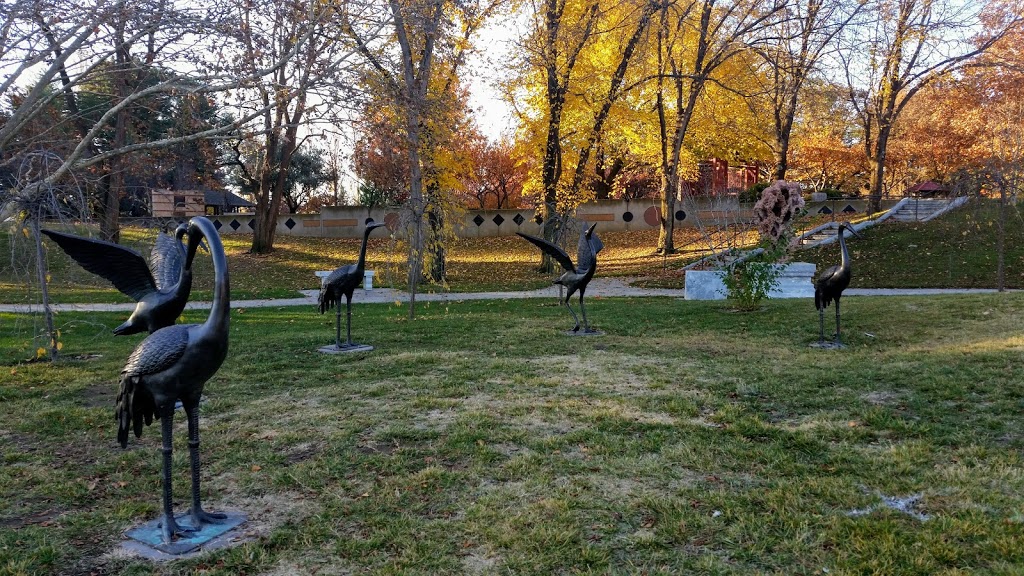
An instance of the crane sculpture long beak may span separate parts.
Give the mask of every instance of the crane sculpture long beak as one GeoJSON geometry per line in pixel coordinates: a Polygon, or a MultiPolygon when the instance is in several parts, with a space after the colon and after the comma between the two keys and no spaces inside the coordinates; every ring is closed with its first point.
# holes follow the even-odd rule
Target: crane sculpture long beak
{"type": "Polygon", "coordinates": [[[846,230],[848,230],[851,234],[859,239],[863,239],[863,236],[852,227],[847,227],[846,230]]]}

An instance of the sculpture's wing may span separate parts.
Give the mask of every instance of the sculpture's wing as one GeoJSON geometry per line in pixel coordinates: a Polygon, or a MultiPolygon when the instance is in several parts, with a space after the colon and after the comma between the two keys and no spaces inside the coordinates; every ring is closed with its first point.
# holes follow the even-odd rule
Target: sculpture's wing
{"type": "Polygon", "coordinates": [[[576,271],[571,259],[566,252],[556,245],[544,239],[517,232],[516,234],[532,243],[538,247],[545,253],[549,255],[557,261],[566,270],[572,272],[576,271]]]}
{"type": "Polygon", "coordinates": [[[159,290],[165,290],[174,285],[180,280],[184,257],[179,243],[174,236],[166,234],[161,231],[157,235],[151,254],[150,263],[150,268],[159,290]]]}
{"type": "Polygon", "coordinates": [[[123,448],[127,445],[129,431],[133,430],[136,436],[141,436],[143,424],[149,425],[156,414],[157,407],[154,402],[152,391],[147,389],[147,376],[158,373],[175,365],[183,356],[187,348],[189,325],[174,325],[156,331],[143,340],[132,353],[120,375],[118,394],[115,403],[115,417],[118,421],[118,439],[123,448]]]}
{"type": "Polygon", "coordinates": [[[72,258],[86,270],[109,281],[121,292],[137,301],[156,290],[156,284],[152,274],[144,259],[138,252],[117,244],[48,230],[40,230],[54,241],[72,258]]]}

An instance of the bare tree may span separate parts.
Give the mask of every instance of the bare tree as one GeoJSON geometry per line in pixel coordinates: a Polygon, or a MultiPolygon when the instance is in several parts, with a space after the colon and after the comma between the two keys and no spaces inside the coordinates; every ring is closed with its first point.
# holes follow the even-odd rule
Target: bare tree
{"type": "Polygon", "coordinates": [[[883,192],[887,149],[893,126],[907,105],[926,85],[961,68],[986,51],[1009,31],[1022,24],[1020,6],[1007,6],[997,0],[987,3],[961,2],[957,0],[873,0],[863,13],[864,17],[844,30],[844,48],[838,53],[847,81],[850,102],[856,109],[863,132],[862,144],[870,165],[869,211],[880,211],[883,192]],[[986,7],[1001,13],[983,34],[979,34],[986,7]]]}
{"type": "Polygon", "coordinates": [[[274,65],[274,72],[244,86],[242,92],[253,96],[245,107],[247,116],[258,115],[258,121],[248,124],[235,148],[236,153],[227,163],[235,167],[241,175],[244,190],[253,196],[255,201],[255,224],[251,252],[261,254],[273,251],[277,222],[286,193],[289,167],[296,152],[304,140],[315,134],[314,122],[334,119],[347,102],[355,99],[347,73],[354,64],[355,48],[339,32],[338,23],[367,8],[359,2],[313,3],[262,1],[239,1],[234,8],[240,24],[240,41],[243,47],[239,60],[241,73],[255,78],[260,70],[274,65]]]}
{"type": "Polygon", "coordinates": [[[2,33],[0,37],[0,101],[11,106],[6,121],[0,128],[0,163],[14,162],[22,151],[44,148],[60,154],[61,163],[35,181],[22,182],[23,193],[29,196],[52,187],[70,175],[85,175],[87,169],[98,170],[109,178],[103,218],[104,236],[117,238],[117,199],[123,169],[118,163],[124,156],[220,137],[233,132],[278,104],[274,101],[253,104],[236,100],[235,104],[249,104],[235,120],[197,130],[165,134],[158,138],[131,141],[125,130],[126,112],[158,94],[178,98],[216,98],[274,73],[306,42],[307,37],[297,37],[295,46],[264,65],[241,73],[231,64],[238,47],[232,34],[243,28],[223,6],[198,6],[192,3],[161,0],[134,2],[95,0],[68,2],[64,0],[18,0],[1,5],[2,33]],[[98,84],[115,86],[103,106],[84,110],[79,97],[81,88],[98,84]],[[181,71],[142,84],[137,78],[153,69],[181,71]]]}
{"type": "Polygon", "coordinates": [[[769,84],[767,90],[773,116],[775,141],[773,147],[775,162],[773,180],[784,180],[787,172],[790,138],[797,113],[798,102],[806,80],[817,68],[823,54],[835,47],[836,37],[859,12],[865,4],[852,0],[792,0],[787,10],[779,12],[771,26],[765,29],[766,35],[753,44],[755,49],[767,66],[769,84]]]}

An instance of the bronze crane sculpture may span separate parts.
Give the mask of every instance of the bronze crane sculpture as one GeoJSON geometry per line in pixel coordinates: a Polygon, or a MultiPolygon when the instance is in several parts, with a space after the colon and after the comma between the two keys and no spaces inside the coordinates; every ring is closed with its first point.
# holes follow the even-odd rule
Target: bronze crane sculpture
{"type": "Polygon", "coordinates": [[[198,409],[205,382],[216,373],[227,355],[230,305],[230,290],[226,256],[216,228],[205,217],[193,217],[188,224],[188,246],[186,266],[190,268],[201,239],[205,236],[213,262],[215,284],[212,305],[208,318],[201,324],[176,324],[156,330],[140,343],[129,357],[120,375],[115,415],[118,421],[118,439],[122,447],[126,447],[130,430],[140,437],[144,423],[149,426],[155,416],[161,423],[163,466],[163,503],[161,537],[166,545],[176,536],[198,531],[207,523],[215,523],[225,518],[223,514],[204,512],[200,502],[200,477],[198,409]],[[172,488],[171,477],[173,418],[175,403],[178,399],[182,402],[187,418],[192,487],[191,526],[182,526],[177,523],[172,512],[172,488]]]}
{"type": "Polygon", "coordinates": [[[832,344],[842,347],[840,327],[840,300],[842,293],[849,285],[851,278],[851,268],[850,259],[843,232],[847,230],[853,235],[860,238],[860,234],[854,229],[842,223],[838,229],[838,240],[841,252],[841,263],[825,270],[814,280],[815,292],[815,305],[819,313],[819,345],[824,344],[824,310],[833,301],[835,302],[836,324],[836,341],[832,344]]]}
{"type": "Polygon", "coordinates": [[[544,239],[517,232],[517,234],[535,245],[558,262],[566,271],[552,283],[564,286],[567,290],[563,302],[576,322],[571,332],[577,333],[580,329],[580,320],[572,309],[569,303],[571,296],[578,291],[581,311],[583,318],[583,332],[592,334],[598,332],[589,327],[584,304],[584,294],[587,286],[596,271],[597,255],[603,247],[603,243],[594,232],[596,224],[592,224],[589,229],[581,230],[578,247],[577,262],[576,267],[566,252],[556,245],[544,239]]]}
{"type": "Polygon", "coordinates": [[[318,299],[318,310],[322,314],[334,307],[336,308],[336,350],[342,350],[361,347],[352,341],[351,332],[351,300],[355,289],[363,280],[365,269],[365,259],[369,234],[375,229],[386,225],[383,223],[371,223],[365,228],[357,262],[337,268],[323,281],[318,299]],[[341,296],[346,298],[346,314],[347,342],[343,345],[340,339],[341,296]]]}
{"type": "Polygon", "coordinates": [[[193,275],[189,266],[184,266],[185,250],[182,240],[187,228],[184,223],[177,227],[173,238],[162,232],[158,233],[152,252],[149,265],[138,252],[118,244],[49,230],[40,230],[54,241],[73,259],[86,270],[111,282],[117,289],[138,303],[128,320],[113,330],[115,335],[129,335],[145,331],[151,333],[161,328],[172,325],[181,314],[189,297],[193,275]]]}

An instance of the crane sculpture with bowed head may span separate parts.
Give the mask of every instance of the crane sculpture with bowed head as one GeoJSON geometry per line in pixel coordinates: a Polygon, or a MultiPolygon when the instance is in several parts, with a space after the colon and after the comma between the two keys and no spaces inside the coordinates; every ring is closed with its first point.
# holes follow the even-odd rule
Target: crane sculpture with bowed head
{"type": "Polygon", "coordinates": [[[160,534],[166,545],[176,536],[197,531],[206,523],[217,523],[226,515],[204,512],[200,500],[200,470],[198,417],[199,403],[206,381],[216,373],[227,355],[230,305],[230,290],[226,256],[216,228],[205,217],[194,217],[189,221],[187,230],[189,238],[185,266],[190,269],[201,239],[206,237],[213,262],[215,282],[213,301],[209,315],[203,324],[177,324],[158,329],[141,342],[132,353],[121,373],[115,412],[118,423],[118,439],[122,447],[126,447],[130,430],[139,438],[144,424],[149,425],[155,417],[161,424],[163,467],[163,515],[160,534]],[[187,417],[192,487],[191,526],[182,526],[177,523],[172,512],[172,490],[171,475],[173,419],[175,403],[179,399],[182,403],[187,417]]]}

